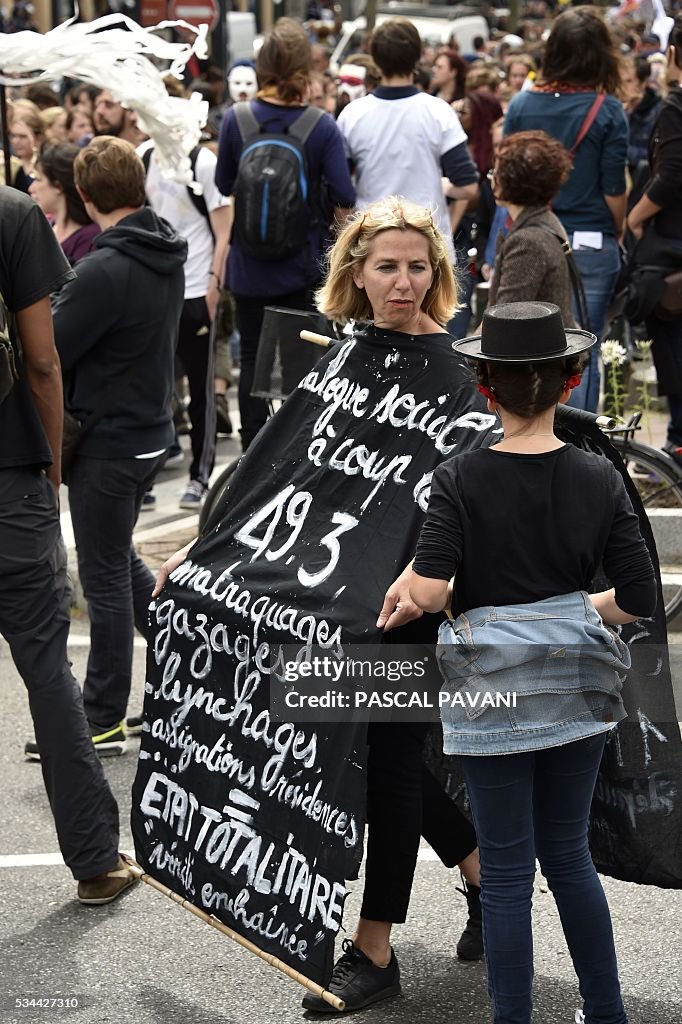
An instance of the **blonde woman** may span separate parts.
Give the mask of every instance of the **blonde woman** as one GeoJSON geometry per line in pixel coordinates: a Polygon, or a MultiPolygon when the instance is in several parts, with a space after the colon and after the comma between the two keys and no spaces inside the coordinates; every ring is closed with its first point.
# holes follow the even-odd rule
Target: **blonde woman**
{"type": "MultiPolygon", "coordinates": [[[[398,197],[389,197],[356,214],[341,231],[330,253],[327,280],[315,296],[319,310],[333,320],[359,322],[342,370],[350,386],[361,387],[367,374],[385,388],[398,379],[401,391],[426,407],[435,394],[433,379],[444,382],[437,414],[453,421],[463,413],[484,410],[478,397],[462,402],[462,394],[472,395],[465,366],[452,352],[452,340],[445,330],[456,306],[457,291],[448,250],[431,211],[398,197]]],[[[400,970],[390,942],[392,927],[406,920],[421,834],[425,836],[447,867],[459,866],[466,880],[469,921],[456,949],[462,959],[476,960],[483,957],[475,832],[424,766],[423,751],[428,722],[370,722],[368,733],[367,806],[368,831],[364,894],[359,921],[335,967],[328,988],[343,999],[351,1012],[400,993],[400,970]]],[[[381,643],[385,632],[411,625],[391,634],[396,643],[433,642],[436,624],[431,618],[410,623],[420,615],[401,584],[391,586],[393,578],[411,556],[423,514],[416,500],[410,500],[398,531],[383,530],[381,555],[372,552],[373,527],[360,515],[357,530],[363,532],[368,553],[361,572],[345,567],[344,610],[338,612],[349,625],[343,640],[354,633],[366,643],[381,643]],[[377,605],[389,591],[377,621],[377,605]]],[[[212,557],[224,558],[241,515],[240,495],[249,502],[254,492],[262,502],[282,484],[267,467],[273,460],[284,467],[291,458],[291,432],[305,436],[311,408],[312,396],[298,388],[264,429],[254,447],[243,458],[230,486],[229,513],[216,528],[220,508],[211,516],[211,527],[196,545],[199,559],[205,543],[216,546],[212,557]]],[[[317,515],[343,508],[353,509],[353,476],[343,477],[343,498],[336,481],[312,462],[303,459],[303,469],[293,469],[299,486],[315,491],[317,515]]],[[[445,458],[430,441],[418,442],[416,426],[400,438],[405,451],[411,451],[417,478],[445,458]]],[[[334,416],[335,446],[358,441],[363,422],[351,414],[334,416]]],[[[380,448],[394,429],[369,418],[362,441],[368,448],[380,448]]],[[[154,593],[159,595],[170,572],[186,558],[189,546],[163,564],[154,593]]],[[[457,443],[465,448],[480,445],[485,432],[464,428],[457,443]]],[[[282,598],[287,592],[287,582],[274,574],[267,587],[282,598]]],[[[308,994],[302,1003],[306,1009],[324,1011],[327,1005],[308,994]]],[[[394,500],[390,487],[382,492],[384,503],[394,500]]],[[[318,602],[332,601],[332,594],[318,593],[318,602]]],[[[319,366],[320,374],[334,356],[332,352],[319,366]]],[[[268,642],[278,642],[271,632],[268,642]]]]}
{"type": "Polygon", "coordinates": [[[15,175],[12,186],[27,193],[35,177],[35,169],[38,152],[44,140],[44,127],[41,116],[27,109],[16,110],[16,106],[10,129],[10,143],[14,154],[19,160],[21,165],[15,175]]]}

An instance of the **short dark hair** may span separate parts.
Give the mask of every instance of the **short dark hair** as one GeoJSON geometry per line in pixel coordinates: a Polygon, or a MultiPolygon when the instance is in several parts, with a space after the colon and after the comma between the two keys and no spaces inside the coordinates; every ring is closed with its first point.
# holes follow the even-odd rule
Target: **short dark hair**
{"type": "Polygon", "coordinates": [[[540,206],[548,204],[556,195],[568,177],[572,166],[571,156],[560,142],[541,130],[515,133],[503,139],[499,147],[494,171],[501,201],[521,206],[540,206]]]}
{"type": "Polygon", "coordinates": [[[478,384],[492,388],[496,400],[504,410],[523,419],[531,419],[557,404],[569,377],[580,373],[590,357],[584,352],[564,358],[543,362],[518,364],[514,363],[471,360],[478,384]]]}
{"type": "Polygon", "coordinates": [[[24,87],[23,92],[25,98],[33,102],[41,111],[48,108],[59,104],[59,99],[58,95],[47,82],[36,82],[24,87]]]}
{"type": "Polygon", "coordinates": [[[682,68],[682,14],[677,14],[674,19],[674,23],[668,38],[668,47],[673,46],[675,49],[675,63],[678,68],[682,68]]]}
{"type": "Polygon", "coordinates": [[[74,175],[76,183],[88,199],[100,213],[108,214],[118,209],[142,207],[146,202],[145,185],[145,170],[142,161],[131,144],[126,141],[112,136],[103,135],[95,138],[79,152],[74,164],[74,175]]]}
{"type": "Polygon", "coordinates": [[[406,17],[396,17],[388,19],[376,28],[372,35],[370,43],[370,54],[385,77],[408,76],[412,74],[422,56],[422,44],[420,35],[414,24],[406,17]]]}
{"type": "Polygon", "coordinates": [[[309,82],[312,69],[312,54],[310,42],[301,24],[293,19],[287,17],[278,19],[273,28],[266,34],[256,60],[256,70],[260,88],[276,87],[278,98],[287,104],[300,103],[305,95],[309,82]]]}
{"type": "Polygon", "coordinates": [[[60,186],[65,198],[68,217],[77,223],[83,225],[91,224],[91,220],[86,211],[82,200],[75,186],[74,173],[74,163],[80,151],[78,146],[67,143],[42,146],[37,163],[39,170],[53,186],[60,186]]]}
{"type": "Polygon", "coordinates": [[[620,85],[619,56],[615,40],[600,13],[594,8],[581,6],[564,11],[554,22],[545,47],[542,69],[543,79],[602,89],[615,95],[620,85]]]}

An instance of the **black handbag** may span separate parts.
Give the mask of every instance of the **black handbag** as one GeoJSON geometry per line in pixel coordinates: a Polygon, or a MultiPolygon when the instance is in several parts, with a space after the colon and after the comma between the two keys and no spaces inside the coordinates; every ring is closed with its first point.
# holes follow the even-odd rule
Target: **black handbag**
{"type": "Polygon", "coordinates": [[[674,320],[682,317],[682,250],[676,248],[675,242],[659,235],[653,224],[649,223],[642,237],[629,252],[623,252],[623,265],[609,315],[614,317],[622,314],[632,323],[639,323],[654,315],[663,320],[674,320]]]}
{"type": "Polygon", "coordinates": [[[13,347],[10,335],[10,318],[1,293],[0,295],[0,403],[7,397],[18,377],[13,347]]]}
{"type": "Polygon", "coordinates": [[[62,481],[68,485],[71,470],[76,457],[77,451],[82,438],[83,429],[81,423],[65,408],[63,422],[61,464],[61,473],[62,481]]]}

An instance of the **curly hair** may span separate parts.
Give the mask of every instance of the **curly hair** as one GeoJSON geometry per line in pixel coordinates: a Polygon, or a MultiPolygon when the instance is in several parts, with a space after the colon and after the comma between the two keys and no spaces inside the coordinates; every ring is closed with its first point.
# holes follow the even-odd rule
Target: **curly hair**
{"type": "Polygon", "coordinates": [[[302,103],[308,89],[312,67],[312,51],[310,42],[301,24],[292,18],[284,17],[279,19],[265,37],[256,59],[256,69],[259,86],[261,90],[275,89],[278,97],[283,103],[293,105],[302,103]]]}
{"type": "Polygon", "coordinates": [[[492,389],[496,400],[504,410],[524,419],[532,419],[557,403],[569,377],[580,373],[589,360],[589,355],[584,352],[555,360],[532,363],[516,363],[476,360],[468,360],[476,375],[477,383],[492,389]]]}
{"type": "Polygon", "coordinates": [[[316,294],[316,303],[320,311],[331,319],[341,321],[352,320],[362,321],[371,320],[373,313],[365,291],[356,285],[353,278],[355,271],[363,265],[369,254],[371,242],[381,231],[413,229],[425,237],[428,243],[433,280],[424,298],[421,310],[438,323],[444,325],[449,322],[457,306],[457,287],[446,242],[434,222],[432,211],[397,196],[389,196],[356,213],[345,225],[327,256],[328,270],[326,281],[316,294]]]}
{"type": "Polygon", "coordinates": [[[619,69],[619,55],[616,43],[600,12],[595,8],[582,6],[564,11],[555,19],[547,41],[542,62],[542,78],[546,81],[556,81],[600,89],[613,95],[617,92],[620,80],[619,69]]]}
{"type": "Polygon", "coordinates": [[[572,161],[568,152],[560,142],[542,130],[518,132],[504,138],[499,146],[494,172],[499,198],[504,202],[525,207],[547,205],[556,195],[568,177],[572,166],[572,161]]]}

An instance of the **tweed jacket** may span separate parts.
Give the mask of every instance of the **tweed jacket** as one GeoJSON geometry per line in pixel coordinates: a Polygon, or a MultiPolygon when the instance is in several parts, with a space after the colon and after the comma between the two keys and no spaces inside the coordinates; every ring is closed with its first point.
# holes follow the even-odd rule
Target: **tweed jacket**
{"type": "Polygon", "coordinates": [[[566,233],[561,223],[547,206],[525,208],[510,228],[506,237],[497,236],[496,258],[490,291],[490,304],[520,301],[549,301],[560,307],[565,328],[575,327],[571,301],[572,295],[568,264],[559,240],[548,232],[547,227],[565,238],[566,233]]]}

